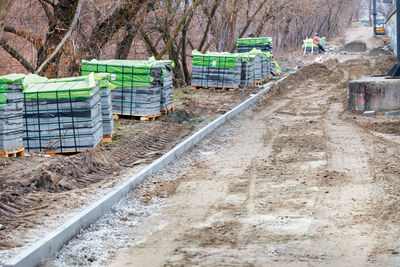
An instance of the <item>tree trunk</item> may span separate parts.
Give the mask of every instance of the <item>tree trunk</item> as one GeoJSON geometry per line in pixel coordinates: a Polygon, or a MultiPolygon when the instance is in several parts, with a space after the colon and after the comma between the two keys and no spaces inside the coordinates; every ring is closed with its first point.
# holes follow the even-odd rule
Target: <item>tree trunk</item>
{"type": "MultiPolygon", "coordinates": [[[[39,48],[37,56],[37,67],[39,67],[52,53],[68,31],[73,21],[77,6],[79,0],[60,0],[54,9],[54,15],[49,20],[49,27],[45,43],[39,48]]],[[[57,77],[59,68],[59,63],[62,53],[61,49],[46,66],[46,67],[41,70],[40,75],[46,76],[50,78],[57,77]]]]}
{"type": "Polygon", "coordinates": [[[100,59],[101,52],[105,45],[111,40],[115,33],[117,33],[120,28],[124,26],[135,17],[147,0],[131,0],[122,3],[117,9],[104,20],[95,26],[91,33],[87,47],[83,49],[82,57],[88,60],[95,58],[100,59]]]}
{"type": "Polygon", "coordinates": [[[219,6],[221,2],[221,0],[215,0],[213,7],[209,16],[208,19],[205,31],[204,30],[203,36],[200,43],[198,49],[196,50],[201,51],[207,39],[209,31],[213,21],[213,19],[215,15],[216,11],[219,6]]]}
{"type": "Polygon", "coordinates": [[[2,38],[3,31],[5,24],[6,20],[10,10],[14,2],[14,0],[0,0],[0,41],[2,38]]]}

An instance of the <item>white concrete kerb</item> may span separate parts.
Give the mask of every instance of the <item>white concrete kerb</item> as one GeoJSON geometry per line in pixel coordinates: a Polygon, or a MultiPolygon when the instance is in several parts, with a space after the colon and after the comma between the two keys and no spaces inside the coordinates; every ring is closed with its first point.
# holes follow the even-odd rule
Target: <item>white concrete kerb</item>
{"type": "Polygon", "coordinates": [[[253,104],[257,102],[260,96],[267,93],[275,82],[268,82],[260,92],[252,96],[242,103],[198,131],[177,145],[167,153],[149,165],[145,167],[138,173],[131,177],[123,183],[117,186],[104,196],[91,204],[80,213],[69,220],[54,231],[50,233],[34,245],[28,247],[19,254],[6,262],[3,266],[7,267],[12,266],[34,266],[57,253],[69,240],[78,234],[81,230],[86,228],[101,217],[134,188],[138,186],[142,181],[163,168],[194,146],[209,133],[253,104]]]}

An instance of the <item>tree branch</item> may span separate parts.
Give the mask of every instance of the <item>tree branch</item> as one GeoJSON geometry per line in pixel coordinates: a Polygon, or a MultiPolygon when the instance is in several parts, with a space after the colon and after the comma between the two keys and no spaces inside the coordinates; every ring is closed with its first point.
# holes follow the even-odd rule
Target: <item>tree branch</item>
{"type": "Polygon", "coordinates": [[[0,44],[4,49],[6,51],[13,57],[19,61],[22,65],[26,69],[30,72],[34,72],[34,68],[19,52],[10,46],[2,39],[0,42],[0,44]]]}
{"type": "Polygon", "coordinates": [[[12,33],[16,35],[25,39],[35,45],[36,45],[36,39],[30,34],[26,32],[20,30],[16,30],[14,27],[6,25],[4,28],[4,31],[10,33],[12,33]]]}
{"type": "MultiPolygon", "coordinates": [[[[239,35],[239,38],[242,38],[246,32],[249,27],[251,23],[255,18],[255,17],[259,12],[265,4],[267,1],[268,0],[264,0],[259,6],[252,16],[248,19],[246,24],[239,35]]],[[[236,50],[236,43],[231,50],[231,54],[232,53],[236,50]]]]}
{"type": "Polygon", "coordinates": [[[144,29],[141,29],[139,30],[142,37],[148,47],[155,57],[156,57],[160,54],[159,53],[155,47],[153,43],[149,37],[143,30],[144,29]]]}
{"type": "Polygon", "coordinates": [[[208,34],[215,14],[217,9],[219,6],[221,2],[221,0],[216,0],[214,4],[207,22],[206,29],[204,33],[201,41],[197,50],[200,51],[201,51],[207,39],[208,34]]]}
{"type": "Polygon", "coordinates": [[[79,0],[79,1],[75,14],[74,18],[72,22],[71,26],[66,34],[61,41],[57,46],[53,52],[39,67],[35,72],[36,74],[40,72],[56,55],[62,47],[68,38],[71,36],[72,32],[77,24],[79,18],[82,5],[84,1],[85,0],[79,0]]]}
{"type": "Polygon", "coordinates": [[[163,56],[169,49],[174,39],[178,34],[187,18],[191,12],[193,12],[196,7],[203,1],[201,0],[196,0],[188,10],[187,9],[172,35],[170,37],[165,46],[156,58],[158,60],[160,60],[163,56]]]}
{"type": "MultiPolygon", "coordinates": [[[[39,0],[39,2],[46,15],[46,16],[49,21],[53,21],[54,17],[54,14],[50,9],[48,5],[49,4],[47,4],[41,0],[39,0]]],[[[55,8],[54,4],[53,6],[53,10],[55,8]]]]}

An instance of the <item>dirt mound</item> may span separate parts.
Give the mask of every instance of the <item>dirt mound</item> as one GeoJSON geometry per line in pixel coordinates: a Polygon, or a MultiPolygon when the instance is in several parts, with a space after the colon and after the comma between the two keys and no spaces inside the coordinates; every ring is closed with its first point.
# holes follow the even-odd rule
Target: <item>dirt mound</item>
{"type": "Polygon", "coordinates": [[[382,55],[393,56],[394,54],[393,50],[389,49],[385,49],[382,47],[378,47],[376,48],[370,49],[369,51],[369,55],[372,56],[377,56],[382,55]]]}
{"type": "Polygon", "coordinates": [[[371,63],[368,59],[364,58],[359,58],[355,59],[351,59],[341,63],[339,67],[341,69],[348,74],[348,79],[346,80],[351,80],[358,79],[365,76],[369,76],[373,75],[374,69],[371,65],[371,63]]]}
{"type": "Polygon", "coordinates": [[[399,135],[400,135],[400,122],[396,121],[398,122],[390,121],[392,122],[368,122],[360,123],[363,128],[368,130],[386,134],[399,135]]]}
{"type": "Polygon", "coordinates": [[[328,64],[333,64],[332,63],[324,64],[316,63],[303,67],[295,72],[289,75],[286,79],[272,87],[270,95],[275,96],[279,95],[283,95],[295,88],[298,84],[303,83],[308,80],[316,83],[323,84],[328,84],[335,83],[339,79],[343,78],[343,74],[339,71],[328,68],[328,64]]]}
{"type": "Polygon", "coordinates": [[[341,51],[354,52],[365,52],[367,49],[366,43],[361,41],[354,41],[350,42],[343,47],[342,47],[341,51]]]}
{"type": "Polygon", "coordinates": [[[386,75],[390,70],[397,62],[397,58],[395,56],[379,55],[376,59],[374,65],[374,70],[373,74],[376,75],[386,75]]]}

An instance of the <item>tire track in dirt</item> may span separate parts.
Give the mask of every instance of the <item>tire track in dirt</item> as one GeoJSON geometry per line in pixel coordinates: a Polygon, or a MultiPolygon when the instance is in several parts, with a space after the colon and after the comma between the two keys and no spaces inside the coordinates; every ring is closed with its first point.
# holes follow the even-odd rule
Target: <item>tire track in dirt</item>
{"type": "MultiPolygon", "coordinates": [[[[30,179],[19,182],[18,180],[4,188],[0,195],[0,234],[1,240],[0,249],[9,249],[20,244],[10,241],[15,240],[15,234],[9,234],[15,229],[21,230],[33,228],[41,223],[43,219],[56,211],[64,213],[69,209],[84,204],[84,201],[70,201],[75,197],[79,197],[99,187],[106,186],[127,168],[139,167],[148,164],[166,152],[191,132],[193,125],[167,124],[154,124],[151,131],[145,131],[133,132],[123,136],[118,146],[112,146],[67,157],[63,156],[57,156],[43,160],[39,160],[37,167],[29,170],[29,174],[22,171],[23,175],[30,175],[30,179]]],[[[18,179],[18,174],[6,166],[0,172],[4,180],[11,179],[18,179]]],[[[28,161],[33,158],[23,159],[28,161]]]]}

